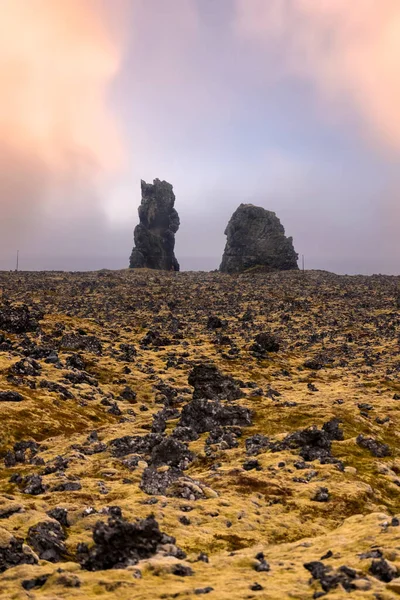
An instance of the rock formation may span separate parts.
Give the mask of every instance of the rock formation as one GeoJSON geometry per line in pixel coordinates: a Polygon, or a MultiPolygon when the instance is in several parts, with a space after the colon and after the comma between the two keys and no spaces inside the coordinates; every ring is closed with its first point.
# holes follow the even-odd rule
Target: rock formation
{"type": "Polygon", "coordinates": [[[147,268],[163,270],[172,270],[179,271],[179,264],[174,256],[175,234],[179,228],[180,222],[178,214],[174,207],[175,199],[172,185],[165,181],[155,179],[152,185],[141,180],[142,200],[138,210],[140,221],[134,232],[134,239],[135,245],[130,258],[130,268],[147,268]]]}
{"type": "Polygon", "coordinates": [[[298,255],[294,250],[292,237],[285,237],[284,228],[275,213],[250,204],[241,204],[232,216],[225,231],[227,241],[220,268],[222,272],[232,273],[240,272],[253,267],[259,266],[268,271],[273,271],[298,269],[297,261],[298,255]]]}

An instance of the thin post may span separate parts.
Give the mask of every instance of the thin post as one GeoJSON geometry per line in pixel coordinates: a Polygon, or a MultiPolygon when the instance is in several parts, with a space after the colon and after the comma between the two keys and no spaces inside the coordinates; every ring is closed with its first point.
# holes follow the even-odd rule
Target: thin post
{"type": "Polygon", "coordinates": [[[302,270],[304,274],[305,268],[304,253],[302,256],[302,270]]]}
{"type": "Polygon", "coordinates": [[[17,273],[19,269],[19,250],[17,250],[17,253],[16,268],[17,273]]]}

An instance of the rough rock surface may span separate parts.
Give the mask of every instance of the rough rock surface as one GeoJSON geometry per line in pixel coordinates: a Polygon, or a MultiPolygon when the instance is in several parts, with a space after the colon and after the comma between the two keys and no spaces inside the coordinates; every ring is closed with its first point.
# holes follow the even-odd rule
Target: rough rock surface
{"type": "Polygon", "coordinates": [[[241,204],[233,214],[226,228],[225,233],[227,240],[220,268],[221,272],[232,273],[241,272],[254,267],[261,267],[266,271],[298,270],[297,260],[298,256],[294,249],[292,237],[285,237],[284,228],[275,213],[251,204],[241,204]]]}
{"type": "Polygon", "coordinates": [[[172,185],[165,181],[155,179],[152,185],[141,180],[142,200],[138,211],[140,222],[136,227],[134,233],[135,246],[130,257],[130,268],[146,268],[179,271],[179,264],[174,254],[175,234],[179,228],[180,222],[178,214],[174,207],[175,200],[172,185]]]}
{"type": "Polygon", "coordinates": [[[96,523],[93,533],[94,546],[90,549],[82,545],[78,549],[78,558],[83,568],[92,571],[122,568],[136,564],[143,558],[147,558],[155,554],[159,545],[169,543],[174,543],[175,539],[161,532],[155,518],[151,516],[136,523],[131,523],[120,518],[110,518],[107,524],[100,521],[96,523]]]}

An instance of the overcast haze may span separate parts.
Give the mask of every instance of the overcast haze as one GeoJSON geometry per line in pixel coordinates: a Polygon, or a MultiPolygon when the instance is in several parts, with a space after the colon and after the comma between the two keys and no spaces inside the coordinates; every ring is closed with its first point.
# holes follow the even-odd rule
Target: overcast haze
{"type": "Polygon", "coordinates": [[[276,212],[300,255],[305,254],[307,268],[320,268],[342,273],[399,273],[400,257],[400,171],[400,3],[396,0],[247,0],[0,0],[0,196],[1,200],[0,269],[15,268],[16,249],[20,249],[20,268],[80,270],[127,267],[140,198],[140,180],[165,179],[173,184],[181,225],[176,237],[176,254],[182,269],[217,269],[225,243],[224,228],[240,202],[250,202],[276,212]]]}

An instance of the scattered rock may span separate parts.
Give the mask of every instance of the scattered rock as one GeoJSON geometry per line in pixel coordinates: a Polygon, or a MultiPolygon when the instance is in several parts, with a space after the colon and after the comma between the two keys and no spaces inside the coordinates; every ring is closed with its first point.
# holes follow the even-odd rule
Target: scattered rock
{"type": "Polygon", "coordinates": [[[23,588],[27,591],[40,588],[46,583],[50,575],[46,574],[45,575],[41,575],[35,578],[27,580],[23,580],[21,584],[23,588]]]}
{"type": "Polygon", "coordinates": [[[66,536],[59,522],[51,521],[45,521],[37,524],[29,529],[27,539],[28,544],[34,549],[42,560],[46,560],[50,562],[58,562],[64,558],[66,554],[65,540],[66,536]]]}
{"type": "Polygon", "coordinates": [[[361,447],[365,448],[369,450],[373,456],[379,457],[383,457],[390,456],[391,453],[388,445],[380,442],[371,437],[366,437],[360,433],[356,439],[356,443],[361,447]]]}
{"type": "Polygon", "coordinates": [[[158,444],[154,446],[151,455],[151,464],[156,467],[163,465],[171,466],[183,470],[187,468],[190,463],[194,460],[195,455],[188,449],[186,445],[181,442],[170,437],[166,437],[158,444]]]}
{"type": "Polygon", "coordinates": [[[236,405],[224,405],[219,401],[214,401],[202,399],[195,399],[183,407],[179,426],[188,427],[198,433],[208,432],[222,426],[251,426],[251,411],[244,407],[236,405]]]}
{"type": "Polygon", "coordinates": [[[0,391],[0,402],[20,402],[24,400],[24,398],[20,393],[13,391],[0,391]]]}
{"type": "Polygon", "coordinates": [[[2,573],[6,570],[15,566],[25,564],[32,565],[37,564],[38,560],[36,556],[28,546],[24,545],[22,539],[16,538],[4,529],[0,529],[0,573],[2,573]]]}
{"type": "Polygon", "coordinates": [[[387,583],[391,581],[398,576],[398,571],[396,567],[388,562],[383,557],[378,560],[373,560],[369,569],[369,571],[373,576],[382,581],[387,583]]]}
{"type": "Polygon", "coordinates": [[[212,399],[222,399],[233,400],[241,398],[244,395],[241,389],[232,377],[227,375],[223,375],[216,367],[212,365],[201,364],[194,367],[190,373],[188,379],[188,384],[194,387],[193,399],[201,398],[212,399]]]}
{"type": "Polygon", "coordinates": [[[24,304],[22,305],[11,305],[10,303],[4,302],[0,308],[0,329],[9,333],[19,334],[34,331],[39,327],[39,321],[43,318],[44,314],[41,310],[37,308],[33,309],[24,304]]]}
{"type": "Polygon", "coordinates": [[[148,558],[156,554],[162,544],[175,544],[175,539],[161,532],[158,524],[153,515],[133,523],[120,519],[110,518],[108,523],[97,522],[93,531],[94,546],[90,548],[81,543],[78,548],[77,557],[83,569],[91,571],[124,568],[128,566],[137,564],[140,560],[148,558]]]}
{"type": "Polygon", "coordinates": [[[137,454],[150,455],[153,449],[156,445],[160,444],[163,439],[163,435],[152,433],[144,436],[126,436],[112,440],[109,444],[113,456],[118,458],[123,457],[129,454],[137,454]]]}
{"type": "Polygon", "coordinates": [[[267,332],[263,332],[256,335],[254,342],[250,349],[254,355],[261,357],[265,357],[269,353],[274,352],[278,352],[280,348],[280,344],[277,338],[272,334],[267,332]]]}
{"type": "Polygon", "coordinates": [[[60,346],[63,350],[74,351],[78,351],[80,350],[99,355],[103,354],[102,353],[102,343],[96,336],[84,335],[77,333],[71,333],[63,335],[60,342],[60,346]]]}

